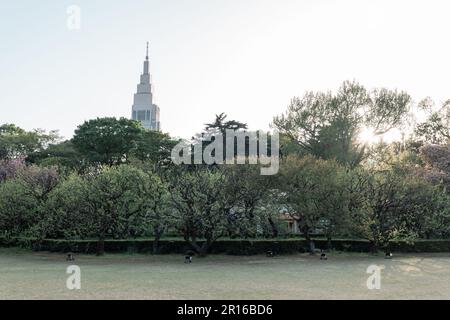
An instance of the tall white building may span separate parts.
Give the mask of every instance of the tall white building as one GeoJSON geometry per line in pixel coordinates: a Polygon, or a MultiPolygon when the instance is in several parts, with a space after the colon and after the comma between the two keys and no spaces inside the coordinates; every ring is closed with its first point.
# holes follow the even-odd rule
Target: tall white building
{"type": "Polygon", "coordinates": [[[140,82],[137,86],[137,91],[134,95],[132,110],[132,120],[139,120],[142,124],[144,128],[152,130],[160,130],[160,111],[158,106],[153,103],[153,99],[151,81],[151,77],[149,71],[148,43],[148,42],[147,43],[146,55],[144,63],[143,73],[140,77],[140,82]]]}

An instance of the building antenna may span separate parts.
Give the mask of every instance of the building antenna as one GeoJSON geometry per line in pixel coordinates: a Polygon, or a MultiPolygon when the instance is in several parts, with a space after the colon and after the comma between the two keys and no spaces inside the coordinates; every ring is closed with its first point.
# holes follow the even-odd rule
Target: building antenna
{"type": "Polygon", "coordinates": [[[149,43],[147,40],[146,51],[146,60],[148,60],[149,59],[148,54],[149,43]]]}

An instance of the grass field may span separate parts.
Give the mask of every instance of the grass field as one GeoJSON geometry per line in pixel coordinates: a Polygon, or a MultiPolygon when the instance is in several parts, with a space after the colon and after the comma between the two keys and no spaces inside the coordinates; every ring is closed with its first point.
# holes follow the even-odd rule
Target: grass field
{"type": "Polygon", "coordinates": [[[0,299],[7,299],[450,299],[450,257],[446,254],[397,255],[391,260],[384,259],[382,255],[378,256],[363,254],[346,254],[332,253],[327,261],[320,261],[318,257],[300,254],[274,257],[256,256],[243,257],[216,255],[203,258],[194,258],[193,264],[184,264],[182,255],[163,255],[159,256],[118,254],[99,257],[88,255],[77,255],[74,264],[81,267],[81,290],[67,290],[66,285],[66,268],[69,264],[63,254],[23,251],[15,249],[0,249],[0,299]],[[380,290],[368,290],[365,283],[369,275],[365,271],[371,264],[384,265],[380,290]]]}

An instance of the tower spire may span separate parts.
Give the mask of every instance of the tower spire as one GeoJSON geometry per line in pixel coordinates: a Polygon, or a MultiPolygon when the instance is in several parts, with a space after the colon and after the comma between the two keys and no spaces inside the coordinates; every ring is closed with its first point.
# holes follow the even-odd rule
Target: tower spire
{"type": "Polygon", "coordinates": [[[137,90],[134,96],[131,116],[133,120],[137,120],[141,122],[144,128],[152,130],[160,130],[160,122],[159,118],[160,110],[158,106],[153,103],[153,98],[151,80],[151,76],[149,70],[149,43],[147,40],[146,45],[146,54],[145,59],[143,63],[143,71],[140,77],[140,81],[137,86],[137,90]]]}

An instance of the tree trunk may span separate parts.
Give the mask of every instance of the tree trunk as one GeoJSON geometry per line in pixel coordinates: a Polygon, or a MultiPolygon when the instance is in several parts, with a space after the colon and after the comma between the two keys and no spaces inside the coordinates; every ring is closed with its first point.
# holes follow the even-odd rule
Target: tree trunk
{"type": "Polygon", "coordinates": [[[97,248],[96,252],[97,256],[99,256],[103,255],[105,251],[104,246],[105,248],[104,242],[104,238],[102,237],[100,238],[99,239],[97,243],[97,248]]]}
{"type": "Polygon", "coordinates": [[[155,227],[154,230],[154,238],[152,246],[152,253],[154,254],[158,254],[159,252],[159,242],[163,232],[157,227],[155,227]]]}
{"type": "Polygon", "coordinates": [[[308,249],[310,254],[313,255],[315,254],[315,247],[314,242],[311,238],[309,232],[309,230],[305,230],[304,235],[308,245],[308,249]]]}
{"type": "Polygon", "coordinates": [[[378,246],[376,241],[372,240],[370,240],[370,251],[372,254],[376,254],[378,251],[378,246]]]}
{"type": "Polygon", "coordinates": [[[328,235],[327,238],[327,251],[331,251],[332,249],[332,239],[330,235],[328,235]]]}
{"type": "Polygon", "coordinates": [[[385,254],[388,253],[392,252],[391,251],[391,247],[390,242],[389,240],[384,240],[382,244],[383,249],[385,254]]]}
{"type": "Polygon", "coordinates": [[[206,240],[206,241],[202,243],[201,247],[199,249],[199,257],[206,257],[207,254],[210,247],[212,243],[212,241],[210,240],[206,240]]]}
{"type": "Polygon", "coordinates": [[[184,238],[187,242],[196,253],[200,254],[201,250],[201,248],[198,244],[196,240],[196,238],[190,239],[190,237],[188,236],[184,238]]]}
{"type": "Polygon", "coordinates": [[[268,221],[271,227],[273,238],[277,238],[278,236],[278,230],[272,218],[268,218],[268,221]]]}
{"type": "Polygon", "coordinates": [[[309,239],[309,251],[311,255],[315,255],[315,245],[313,240],[311,239],[309,239]]]}
{"type": "Polygon", "coordinates": [[[152,244],[152,254],[158,254],[159,252],[159,237],[154,236],[156,237],[155,238],[152,244]]]}

